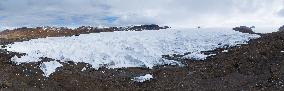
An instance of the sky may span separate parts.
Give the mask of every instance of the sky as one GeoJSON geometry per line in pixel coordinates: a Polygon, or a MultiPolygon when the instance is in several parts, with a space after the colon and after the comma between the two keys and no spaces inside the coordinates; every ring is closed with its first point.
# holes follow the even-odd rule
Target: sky
{"type": "Polygon", "coordinates": [[[279,27],[284,24],[284,0],[0,0],[0,28],[18,27],[53,26],[62,26],[75,27],[83,25],[98,26],[119,26],[145,24],[152,24],[167,25],[173,27],[189,28],[198,26],[205,27],[230,27],[243,25],[261,27],[279,27]]]}

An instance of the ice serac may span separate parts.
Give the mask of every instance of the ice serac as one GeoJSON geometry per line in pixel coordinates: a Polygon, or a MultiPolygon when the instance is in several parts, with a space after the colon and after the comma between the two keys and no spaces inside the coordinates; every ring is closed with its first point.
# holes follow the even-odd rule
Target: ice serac
{"type": "Polygon", "coordinates": [[[19,63],[35,62],[40,61],[40,58],[43,57],[51,58],[63,62],[72,61],[76,63],[79,62],[83,62],[92,65],[92,67],[97,69],[101,67],[113,68],[132,67],[146,67],[151,68],[154,66],[169,64],[172,65],[176,65],[181,64],[177,61],[164,59],[161,55],[169,55],[174,54],[184,55],[183,59],[184,58],[187,58],[199,60],[203,60],[210,55],[206,55],[201,53],[201,51],[207,51],[226,46],[234,46],[238,44],[244,44],[251,39],[257,38],[261,36],[252,34],[242,33],[235,31],[231,29],[168,29],[160,31],[129,31],[113,32],[105,33],[83,34],[79,36],[65,37],[52,37],[41,39],[35,39],[28,41],[21,42],[17,42],[13,44],[7,45],[6,50],[16,52],[24,53],[28,54],[19,58],[14,58],[13,61],[19,63]]]}

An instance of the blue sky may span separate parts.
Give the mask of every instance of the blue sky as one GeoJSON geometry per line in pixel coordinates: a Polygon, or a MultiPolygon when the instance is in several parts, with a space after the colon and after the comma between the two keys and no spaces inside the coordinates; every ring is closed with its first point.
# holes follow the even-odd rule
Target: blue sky
{"type": "Polygon", "coordinates": [[[0,5],[0,27],[5,27],[42,26],[77,26],[86,25],[97,26],[101,25],[106,26],[117,26],[143,24],[154,24],[167,25],[175,27],[193,27],[197,26],[212,27],[231,27],[241,25],[252,25],[266,27],[278,27],[284,24],[284,0],[1,0],[0,5]]]}

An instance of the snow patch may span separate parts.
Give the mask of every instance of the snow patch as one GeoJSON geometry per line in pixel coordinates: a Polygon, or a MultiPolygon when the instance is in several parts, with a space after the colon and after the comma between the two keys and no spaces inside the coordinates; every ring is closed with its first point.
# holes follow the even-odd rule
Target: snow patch
{"type": "Polygon", "coordinates": [[[152,78],[153,80],[153,76],[149,74],[147,74],[144,76],[134,77],[134,79],[131,79],[136,82],[142,82],[140,83],[151,80],[152,78]]]}
{"type": "Polygon", "coordinates": [[[221,52],[228,52],[228,50],[224,50],[221,52]]]}
{"type": "Polygon", "coordinates": [[[63,65],[56,61],[51,61],[49,62],[44,62],[40,65],[40,69],[42,70],[44,74],[42,74],[46,77],[50,77],[48,76],[56,71],[56,68],[60,67],[64,66],[63,65]]]}
{"type": "Polygon", "coordinates": [[[197,53],[192,53],[187,55],[182,58],[186,58],[184,59],[188,58],[194,60],[205,60],[207,56],[208,57],[210,55],[206,55],[196,52],[197,53]]]}
{"type": "Polygon", "coordinates": [[[86,69],[86,67],[84,67],[84,69],[83,67],[81,71],[85,71],[86,69]]]}

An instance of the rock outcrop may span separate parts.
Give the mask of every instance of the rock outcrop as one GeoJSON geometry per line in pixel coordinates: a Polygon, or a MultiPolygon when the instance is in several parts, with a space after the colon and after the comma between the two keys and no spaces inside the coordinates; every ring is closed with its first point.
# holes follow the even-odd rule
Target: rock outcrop
{"type": "Polygon", "coordinates": [[[252,28],[256,28],[254,26],[250,27],[244,26],[239,26],[241,27],[237,27],[233,28],[233,30],[238,31],[243,33],[256,34],[252,29],[252,28]]]}

